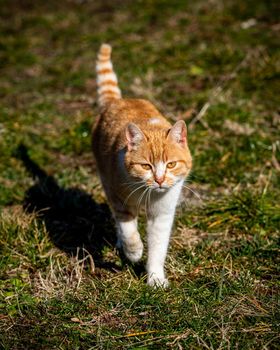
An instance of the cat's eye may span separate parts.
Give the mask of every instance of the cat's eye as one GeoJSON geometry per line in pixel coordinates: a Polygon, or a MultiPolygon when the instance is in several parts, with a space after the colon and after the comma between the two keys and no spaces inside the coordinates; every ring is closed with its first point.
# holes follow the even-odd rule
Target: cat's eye
{"type": "Polygon", "coordinates": [[[176,166],[177,162],[175,161],[171,162],[170,161],[167,165],[167,168],[170,169],[174,168],[176,166]]]}
{"type": "Polygon", "coordinates": [[[141,164],[142,168],[145,170],[150,170],[151,168],[152,167],[148,164],[141,164]]]}

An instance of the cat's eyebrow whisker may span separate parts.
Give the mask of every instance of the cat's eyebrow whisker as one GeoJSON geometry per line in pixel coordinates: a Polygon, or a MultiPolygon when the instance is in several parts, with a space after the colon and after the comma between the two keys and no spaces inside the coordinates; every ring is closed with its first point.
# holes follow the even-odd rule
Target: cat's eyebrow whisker
{"type": "Polygon", "coordinates": [[[188,186],[187,185],[183,185],[183,187],[187,189],[195,195],[198,199],[202,201],[202,199],[200,195],[195,191],[188,186]]]}

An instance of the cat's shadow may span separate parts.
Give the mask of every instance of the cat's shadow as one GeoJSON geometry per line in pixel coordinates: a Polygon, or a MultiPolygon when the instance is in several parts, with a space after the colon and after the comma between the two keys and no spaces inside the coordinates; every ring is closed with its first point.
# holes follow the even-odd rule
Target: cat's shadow
{"type": "MultiPolygon", "coordinates": [[[[48,175],[44,170],[29,157],[27,149],[24,145],[20,145],[17,150],[17,156],[23,163],[25,167],[35,180],[35,184],[28,189],[25,194],[23,206],[26,211],[31,213],[36,212],[39,218],[44,221],[47,232],[51,240],[56,247],[70,255],[82,258],[87,254],[91,255],[94,261],[95,267],[108,269],[112,271],[119,271],[124,264],[119,265],[104,258],[104,251],[106,251],[106,247],[113,251],[116,243],[116,235],[114,221],[108,205],[104,203],[100,204],[95,201],[92,196],[80,189],[76,188],[64,188],[59,185],[53,176],[48,175]]],[[[134,266],[133,269],[136,275],[140,276],[145,268],[142,266],[134,266]]],[[[123,258],[120,253],[121,261],[127,263],[123,258]]]]}

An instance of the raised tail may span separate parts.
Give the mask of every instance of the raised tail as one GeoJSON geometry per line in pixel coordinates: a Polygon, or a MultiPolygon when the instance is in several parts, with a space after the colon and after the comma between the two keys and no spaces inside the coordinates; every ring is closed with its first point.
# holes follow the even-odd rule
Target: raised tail
{"type": "Polygon", "coordinates": [[[102,44],[99,51],[96,64],[97,78],[97,82],[98,102],[99,106],[103,106],[109,102],[115,99],[121,99],[121,92],[118,86],[117,76],[113,70],[113,66],[111,60],[111,53],[112,49],[110,45],[106,44],[102,44]]]}

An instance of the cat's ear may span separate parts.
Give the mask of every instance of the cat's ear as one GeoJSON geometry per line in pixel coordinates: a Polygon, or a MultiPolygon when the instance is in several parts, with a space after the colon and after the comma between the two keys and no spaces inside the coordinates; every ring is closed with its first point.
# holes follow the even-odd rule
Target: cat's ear
{"type": "Polygon", "coordinates": [[[180,144],[183,148],[187,143],[187,130],[185,122],[182,120],[180,120],[176,122],[169,131],[168,134],[167,138],[171,141],[180,144]]]}
{"type": "Polygon", "coordinates": [[[134,150],[136,150],[140,143],[144,140],[145,136],[144,135],[138,126],[133,123],[129,123],[126,128],[126,134],[127,146],[129,151],[134,150]]]}

